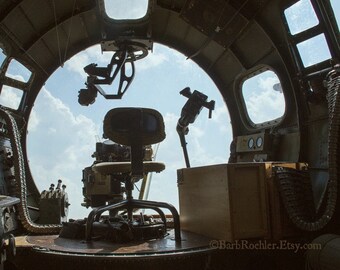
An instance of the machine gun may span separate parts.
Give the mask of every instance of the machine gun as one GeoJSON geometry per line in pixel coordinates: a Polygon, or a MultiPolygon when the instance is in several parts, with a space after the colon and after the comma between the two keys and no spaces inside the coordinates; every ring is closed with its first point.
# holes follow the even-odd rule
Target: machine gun
{"type": "Polygon", "coordinates": [[[187,135],[189,131],[188,125],[194,123],[194,122],[199,114],[203,107],[207,108],[209,111],[209,120],[212,116],[212,112],[215,107],[215,101],[213,100],[207,102],[208,97],[202,93],[196,90],[192,94],[189,87],[186,87],[179,93],[189,99],[187,101],[183,107],[181,112],[181,116],[178,121],[176,129],[179,135],[187,168],[190,168],[189,155],[188,157],[187,146],[186,148],[187,143],[185,139],[185,135],[187,135]]]}

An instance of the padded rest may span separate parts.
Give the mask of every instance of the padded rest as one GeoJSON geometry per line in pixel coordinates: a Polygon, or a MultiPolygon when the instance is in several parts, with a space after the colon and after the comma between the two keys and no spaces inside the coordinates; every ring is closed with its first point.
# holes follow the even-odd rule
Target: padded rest
{"type": "MultiPolygon", "coordinates": [[[[105,175],[115,173],[124,173],[131,172],[131,162],[101,162],[103,163],[99,163],[92,166],[92,170],[95,172],[105,175]]],[[[144,173],[155,172],[160,172],[164,170],[165,168],[165,164],[158,162],[148,161],[144,161],[143,164],[144,169],[143,171],[144,173]]]]}

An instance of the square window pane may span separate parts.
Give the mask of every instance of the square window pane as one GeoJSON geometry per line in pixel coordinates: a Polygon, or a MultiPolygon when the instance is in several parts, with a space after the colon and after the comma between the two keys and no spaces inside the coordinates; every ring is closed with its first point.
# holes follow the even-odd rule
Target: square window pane
{"type": "Polygon", "coordinates": [[[331,58],[330,52],[325,38],[324,34],[319,35],[302,42],[296,45],[300,54],[304,67],[308,67],[312,65],[316,64],[331,58]]]}
{"type": "Polygon", "coordinates": [[[11,60],[6,72],[6,76],[23,82],[28,82],[32,74],[30,70],[26,68],[26,67],[16,60],[14,59],[11,60]]]}
{"type": "Polygon", "coordinates": [[[0,104],[6,107],[17,110],[18,109],[23,95],[23,91],[19,89],[4,85],[2,88],[1,94],[0,97],[0,104]]]}
{"type": "Polygon", "coordinates": [[[316,15],[312,5],[310,1],[308,0],[301,0],[296,3],[285,10],[284,12],[289,28],[291,34],[294,35],[298,33],[302,32],[313,27],[314,26],[318,25],[319,21],[316,15]]]}

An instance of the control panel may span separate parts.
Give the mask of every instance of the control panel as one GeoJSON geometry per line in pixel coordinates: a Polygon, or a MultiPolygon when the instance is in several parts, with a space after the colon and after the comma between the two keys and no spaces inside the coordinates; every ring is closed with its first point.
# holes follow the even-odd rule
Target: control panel
{"type": "Polygon", "coordinates": [[[245,152],[254,152],[263,151],[264,149],[266,133],[258,133],[256,134],[248,135],[244,136],[240,136],[237,138],[236,151],[236,152],[240,153],[245,152]]]}

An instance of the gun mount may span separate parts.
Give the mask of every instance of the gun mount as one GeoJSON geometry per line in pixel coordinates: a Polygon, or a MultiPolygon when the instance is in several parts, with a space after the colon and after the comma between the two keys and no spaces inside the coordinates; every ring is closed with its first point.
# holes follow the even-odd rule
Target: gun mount
{"type": "Polygon", "coordinates": [[[181,145],[183,149],[184,156],[187,168],[190,168],[190,163],[187,150],[185,136],[189,131],[188,125],[194,123],[194,122],[199,114],[203,107],[207,108],[209,111],[209,118],[213,117],[212,116],[212,112],[215,107],[215,101],[213,100],[207,102],[208,97],[202,93],[196,90],[192,94],[189,87],[186,87],[179,93],[189,99],[187,101],[183,107],[181,112],[181,116],[178,121],[176,129],[181,141],[181,145]]]}
{"type": "Polygon", "coordinates": [[[94,103],[98,92],[106,99],[121,99],[122,97],[129,87],[133,80],[135,75],[135,67],[134,62],[147,56],[148,52],[152,47],[152,44],[147,44],[140,42],[126,41],[116,42],[102,43],[102,51],[112,50],[115,51],[107,67],[100,67],[96,64],[92,63],[83,68],[87,75],[86,89],[80,89],[78,97],[78,101],[80,105],[87,106],[94,103]],[[111,85],[120,73],[117,94],[109,94],[105,92],[100,85],[111,85]],[[127,76],[127,70],[130,65],[131,74],[127,76]]]}

